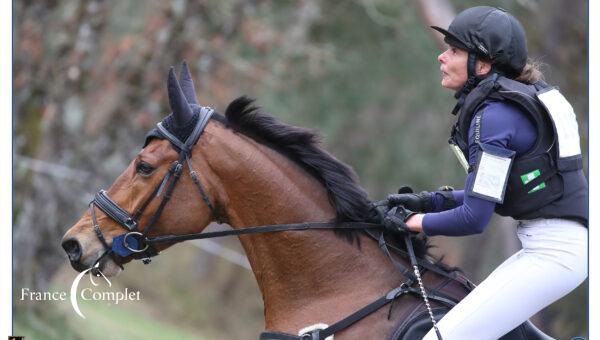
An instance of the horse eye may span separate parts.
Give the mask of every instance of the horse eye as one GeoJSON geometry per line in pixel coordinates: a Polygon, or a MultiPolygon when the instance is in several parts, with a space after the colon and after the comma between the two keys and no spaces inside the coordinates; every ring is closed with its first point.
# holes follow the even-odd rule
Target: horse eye
{"type": "Polygon", "coordinates": [[[144,162],[140,162],[137,166],[136,168],[136,172],[142,175],[150,175],[154,172],[155,168],[149,164],[144,162]]]}

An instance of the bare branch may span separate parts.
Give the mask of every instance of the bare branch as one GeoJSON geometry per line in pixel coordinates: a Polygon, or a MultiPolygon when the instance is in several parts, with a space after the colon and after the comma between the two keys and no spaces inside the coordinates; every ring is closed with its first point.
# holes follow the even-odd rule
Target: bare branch
{"type": "Polygon", "coordinates": [[[87,172],[62,165],[48,162],[43,160],[26,157],[21,155],[15,154],[14,157],[15,165],[20,166],[38,173],[46,174],[58,178],[78,181],[79,182],[85,182],[89,179],[91,174],[87,172]]]}

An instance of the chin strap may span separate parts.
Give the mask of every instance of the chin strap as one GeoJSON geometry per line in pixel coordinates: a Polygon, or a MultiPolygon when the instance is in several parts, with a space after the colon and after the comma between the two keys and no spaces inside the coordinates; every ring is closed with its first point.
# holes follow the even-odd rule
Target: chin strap
{"type": "Polygon", "coordinates": [[[451,113],[456,116],[463,105],[467,96],[473,88],[475,88],[481,79],[476,75],[476,62],[477,58],[474,53],[468,53],[467,69],[468,79],[463,87],[455,93],[455,97],[458,101],[451,113]]]}

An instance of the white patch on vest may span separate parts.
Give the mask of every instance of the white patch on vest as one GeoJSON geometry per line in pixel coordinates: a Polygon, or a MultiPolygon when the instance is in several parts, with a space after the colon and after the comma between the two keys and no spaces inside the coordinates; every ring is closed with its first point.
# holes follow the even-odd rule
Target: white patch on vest
{"type": "Polygon", "coordinates": [[[558,137],[559,153],[559,157],[562,158],[581,154],[580,145],[580,140],[578,130],[578,126],[573,108],[560,92],[556,88],[549,91],[536,95],[543,104],[549,113],[553,121],[558,137]]]}
{"type": "MultiPolygon", "coordinates": [[[[327,329],[325,328],[330,327],[326,324],[322,323],[319,323],[312,325],[304,328],[299,331],[298,334],[300,336],[308,332],[319,329],[320,330],[327,329]]],[[[334,338],[334,336],[332,335],[324,339],[327,340],[333,340],[334,338]]]]}
{"type": "Polygon", "coordinates": [[[498,202],[502,202],[504,191],[506,185],[512,159],[495,155],[482,151],[482,153],[477,169],[476,177],[474,181],[472,192],[488,197],[498,202]]]}

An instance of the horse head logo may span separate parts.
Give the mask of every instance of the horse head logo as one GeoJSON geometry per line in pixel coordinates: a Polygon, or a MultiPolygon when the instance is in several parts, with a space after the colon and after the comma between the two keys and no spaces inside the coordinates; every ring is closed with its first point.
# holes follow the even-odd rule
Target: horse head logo
{"type": "Polygon", "coordinates": [[[99,269],[99,262],[93,267],[91,267],[79,273],[74,280],[71,286],[70,293],[70,299],[72,306],[74,310],[81,318],[86,319],[86,318],[81,311],[78,305],[77,295],[78,287],[79,283],[85,274],[86,275],[90,271],[90,281],[96,288],[99,284],[94,281],[93,276],[104,278],[110,288],[113,284],[108,279],[99,269]]]}

